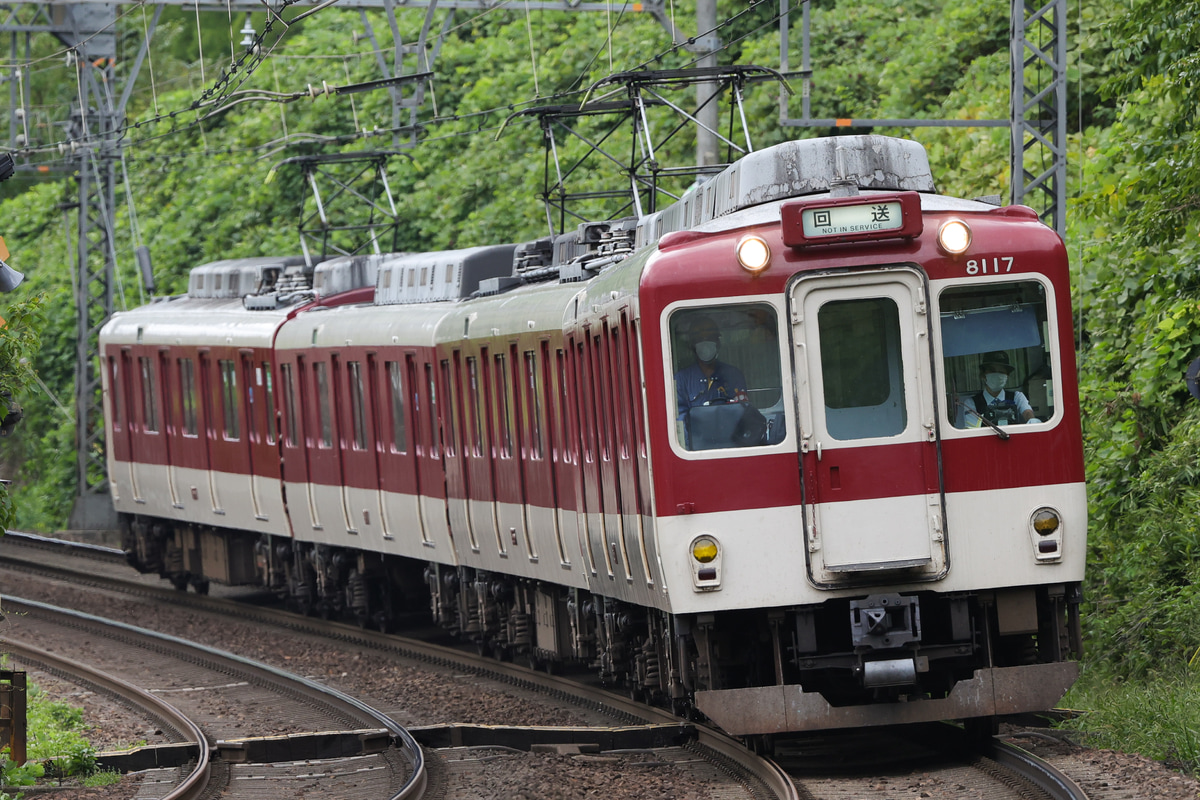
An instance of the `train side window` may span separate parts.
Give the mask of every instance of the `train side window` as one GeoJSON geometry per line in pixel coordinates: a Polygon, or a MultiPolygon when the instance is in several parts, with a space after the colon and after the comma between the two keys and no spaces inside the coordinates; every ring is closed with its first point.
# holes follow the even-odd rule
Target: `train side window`
{"type": "Polygon", "coordinates": [[[272,370],[270,362],[262,361],[261,367],[264,383],[264,393],[266,404],[266,422],[267,444],[276,444],[276,412],[272,370]]]}
{"type": "Polygon", "coordinates": [[[544,456],[544,440],[543,436],[541,396],[537,383],[537,359],[535,351],[531,350],[523,352],[524,373],[523,380],[525,388],[525,401],[523,405],[523,412],[527,420],[525,428],[531,432],[529,457],[533,460],[542,460],[544,456]]]}
{"type": "Polygon", "coordinates": [[[367,449],[366,417],[364,401],[364,387],[361,366],[359,361],[348,361],[347,366],[347,375],[349,386],[353,440],[353,449],[362,451],[367,449]]]}
{"type": "Polygon", "coordinates": [[[429,402],[427,410],[428,416],[430,451],[430,456],[435,458],[439,456],[441,442],[438,424],[438,403],[435,374],[433,364],[425,364],[425,377],[428,390],[429,402]]]}
{"type": "Polygon", "coordinates": [[[392,430],[392,452],[399,453],[407,453],[407,437],[404,402],[404,391],[401,366],[400,362],[390,361],[385,363],[388,380],[392,430]]]}
{"type": "Polygon", "coordinates": [[[139,364],[141,373],[143,408],[143,431],[147,433],[157,433],[159,428],[158,419],[158,404],[156,386],[156,378],[153,361],[147,357],[139,357],[139,364]]]}
{"type": "Polygon", "coordinates": [[[297,417],[296,388],[292,364],[284,362],[281,366],[281,373],[283,381],[283,392],[285,427],[286,434],[285,440],[288,447],[297,447],[297,417]]]}
{"type": "Polygon", "coordinates": [[[480,395],[481,389],[479,375],[478,362],[475,357],[467,357],[469,403],[471,415],[471,431],[472,435],[471,454],[477,457],[482,454],[482,421],[480,395]]]}
{"type": "Polygon", "coordinates": [[[195,367],[193,359],[189,358],[178,358],[181,406],[182,410],[182,431],[184,436],[191,437],[198,437],[198,426],[196,388],[195,367]]]}
{"type": "Polygon", "coordinates": [[[674,377],[675,397],[672,401],[677,443],[690,451],[779,444],[786,436],[787,410],[783,395],[779,324],[776,308],[768,303],[742,303],[682,308],[672,312],[668,322],[670,368],[674,377]]]}
{"type": "Polygon", "coordinates": [[[234,441],[240,438],[238,393],[237,388],[237,373],[235,361],[221,359],[219,363],[222,385],[223,429],[223,438],[228,441],[234,441]]]}
{"type": "Polygon", "coordinates": [[[121,389],[121,378],[118,359],[109,356],[110,368],[110,381],[112,422],[114,430],[120,430],[122,423],[122,413],[123,393],[121,389]]]}
{"type": "Polygon", "coordinates": [[[985,424],[975,412],[983,408],[982,416],[999,425],[1047,422],[1056,416],[1053,365],[1046,290],[1040,282],[1031,281],[973,284],[946,288],[938,295],[947,414],[952,426],[962,429],[977,428],[985,424]],[[984,399],[986,372],[994,372],[996,385],[984,399]]]}
{"type": "Polygon", "coordinates": [[[494,387],[496,395],[496,406],[495,410],[497,422],[498,456],[502,458],[512,458],[512,429],[510,417],[508,366],[506,356],[502,354],[495,354],[494,358],[495,372],[494,387]]]}
{"type": "Polygon", "coordinates": [[[315,362],[313,365],[314,379],[317,396],[320,428],[320,438],[317,446],[323,449],[327,449],[333,447],[332,412],[329,393],[329,385],[327,371],[327,366],[325,362],[315,362]]]}
{"type": "Polygon", "coordinates": [[[900,344],[899,312],[894,300],[886,297],[826,302],[818,312],[822,377],[827,430],[838,441],[899,435],[908,425],[900,344]]]}

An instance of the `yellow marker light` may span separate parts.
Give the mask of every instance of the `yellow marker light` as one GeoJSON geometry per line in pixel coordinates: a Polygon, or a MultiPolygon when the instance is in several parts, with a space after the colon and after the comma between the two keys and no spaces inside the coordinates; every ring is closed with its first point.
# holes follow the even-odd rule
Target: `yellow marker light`
{"type": "Polygon", "coordinates": [[[692,549],[692,553],[695,560],[701,563],[708,563],[714,560],[718,553],[718,547],[716,542],[712,538],[703,537],[696,540],[693,544],[692,549]]]}
{"type": "Polygon", "coordinates": [[[1041,509],[1034,514],[1032,521],[1035,531],[1041,536],[1048,536],[1057,531],[1061,523],[1060,519],[1056,513],[1048,509],[1041,509]]]}
{"type": "Polygon", "coordinates": [[[960,255],[968,249],[971,243],[971,230],[962,220],[952,219],[943,223],[938,230],[938,244],[945,253],[952,255],[960,255]]]}
{"type": "Polygon", "coordinates": [[[755,235],[746,235],[736,244],[736,253],[739,264],[750,273],[759,274],[769,266],[771,258],[771,252],[769,246],[762,237],[755,235]]]}

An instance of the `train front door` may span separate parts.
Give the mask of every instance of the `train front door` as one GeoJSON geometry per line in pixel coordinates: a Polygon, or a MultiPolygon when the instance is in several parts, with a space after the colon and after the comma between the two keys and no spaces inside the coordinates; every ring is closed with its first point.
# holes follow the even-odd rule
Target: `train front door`
{"type": "Polygon", "coordinates": [[[917,581],[943,577],[947,565],[943,494],[926,284],[922,274],[906,267],[867,272],[806,277],[793,284],[790,297],[796,367],[806,544],[809,574],[815,584],[827,586],[866,583],[885,577],[893,581],[904,574],[917,581]]]}

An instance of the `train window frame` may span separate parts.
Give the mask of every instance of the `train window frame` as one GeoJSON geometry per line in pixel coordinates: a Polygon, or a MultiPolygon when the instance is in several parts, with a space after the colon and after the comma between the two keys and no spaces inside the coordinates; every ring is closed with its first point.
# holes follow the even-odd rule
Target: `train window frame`
{"type": "Polygon", "coordinates": [[[317,404],[319,435],[317,441],[318,449],[332,449],[334,444],[333,439],[333,408],[330,394],[329,365],[323,361],[313,361],[312,366],[314,389],[317,396],[317,404]]]}
{"type": "MultiPolygon", "coordinates": [[[[796,448],[796,416],[792,372],[788,350],[790,331],[785,329],[789,318],[784,298],[760,295],[740,295],[727,297],[683,300],[671,303],[664,307],[658,320],[661,343],[662,375],[666,405],[664,420],[668,441],[674,454],[688,460],[702,460],[747,457],[796,448]],[[740,312],[749,316],[754,307],[768,307],[774,316],[774,327],[756,322],[755,330],[766,331],[768,345],[773,332],[776,360],[762,358],[756,362],[754,370],[761,378],[754,387],[747,387],[753,392],[778,392],[769,405],[754,407],[770,409],[772,430],[777,431],[780,424],[783,428],[782,434],[771,434],[767,443],[706,449],[690,449],[680,428],[675,378],[677,362],[685,366],[692,363],[683,357],[682,331],[672,327],[672,321],[682,314],[695,315],[711,309],[721,313],[740,312]],[[763,382],[764,371],[778,380],[778,385],[768,385],[763,382]]],[[[748,349],[752,343],[744,342],[740,346],[748,349]]]]}
{"type": "Polygon", "coordinates": [[[401,362],[397,360],[387,360],[384,365],[387,381],[391,428],[391,440],[389,444],[390,451],[394,454],[404,454],[408,453],[407,430],[405,411],[405,381],[401,362]]]}
{"type": "Polygon", "coordinates": [[[123,401],[123,394],[121,386],[121,375],[118,358],[114,356],[109,356],[109,373],[111,418],[113,431],[120,431],[124,428],[122,424],[123,412],[121,405],[123,401]]]}
{"type": "Polygon", "coordinates": [[[199,434],[198,415],[198,404],[195,360],[190,357],[181,357],[176,360],[179,373],[180,399],[182,416],[181,423],[181,435],[188,438],[198,438],[199,434]]]}
{"type": "Polygon", "coordinates": [[[356,451],[366,451],[368,448],[366,398],[366,391],[361,362],[357,360],[347,360],[346,365],[346,374],[348,386],[351,417],[351,448],[356,451]]]}
{"type": "Polygon", "coordinates": [[[143,417],[142,421],[141,432],[147,434],[157,434],[159,430],[159,415],[157,389],[157,378],[154,360],[148,356],[138,356],[138,363],[141,380],[143,417]]]}
{"type": "Polygon", "coordinates": [[[274,446],[277,442],[276,417],[276,405],[274,393],[273,375],[270,361],[265,360],[260,363],[260,367],[264,382],[264,393],[266,408],[266,443],[274,446]]]}
{"type": "Polygon", "coordinates": [[[954,313],[943,310],[948,291],[965,290],[981,291],[986,287],[1014,286],[1018,284],[1035,284],[1041,291],[1042,318],[1038,319],[1034,310],[1036,324],[1040,327],[1041,347],[1044,360],[1031,370],[1028,352],[1036,346],[992,348],[1006,352],[1011,360],[1017,351],[1026,351],[1024,359],[1014,366],[1019,382],[1007,387],[1026,393],[1031,376],[1037,371],[1048,370],[1051,376],[1044,381],[1051,414],[1047,417],[1037,416],[1047,408],[1041,405],[1040,391],[1036,397],[1035,412],[1038,423],[1008,425],[1007,433],[1020,435],[1046,431],[1058,426],[1065,419],[1061,407],[1055,403],[1053,385],[1062,374],[1062,348],[1058,338],[1059,325],[1056,288],[1051,281],[1037,273],[1020,273],[986,277],[942,279],[931,281],[930,292],[935,304],[934,313],[938,323],[934,325],[938,390],[942,405],[941,424],[943,437],[992,437],[996,433],[986,425],[975,427],[960,427],[952,398],[975,394],[981,390],[977,379],[969,392],[958,386],[958,382],[947,368],[948,360],[965,356],[945,356],[947,346],[942,323],[944,315],[954,313]]]}
{"type": "Polygon", "coordinates": [[[240,425],[239,418],[240,408],[237,382],[238,364],[232,359],[218,359],[218,368],[221,380],[221,396],[223,423],[222,428],[222,438],[226,441],[240,441],[240,425]]]}
{"type": "Polygon", "coordinates": [[[298,419],[296,389],[296,380],[293,363],[285,361],[280,364],[281,378],[283,382],[284,429],[283,436],[285,446],[292,448],[299,448],[298,433],[298,419]]]}

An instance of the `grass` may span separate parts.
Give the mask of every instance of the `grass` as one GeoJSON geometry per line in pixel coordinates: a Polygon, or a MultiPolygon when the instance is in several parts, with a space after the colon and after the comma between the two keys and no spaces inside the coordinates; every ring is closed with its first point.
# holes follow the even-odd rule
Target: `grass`
{"type": "Polygon", "coordinates": [[[1087,713],[1062,725],[1082,733],[1084,743],[1090,746],[1139,754],[1200,777],[1200,674],[1188,665],[1182,665],[1170,672],[1127,681],[1121,680],[1099,666],[1086,668],[1080,679],[1064,699],[1062,705],[1087,713]]]}
{"type": "MultiPolygon", "coordinates": [[[[7,748],[0,752],[0,784],[6,788],[41,785],[62,785],[66,782],[85,787],[107,786],[119,782],[123,777],[118,773],[97,769],[97,753],[88,739],[89,726],[84,722],[82,710],[48,696],[39,686],[31,683],[28,688],[27,709],[27,763],[19,766],[10,760],[7,748]]],[[[0,791],[0,800],[12,800],[21,796],[0,791]]]]}

